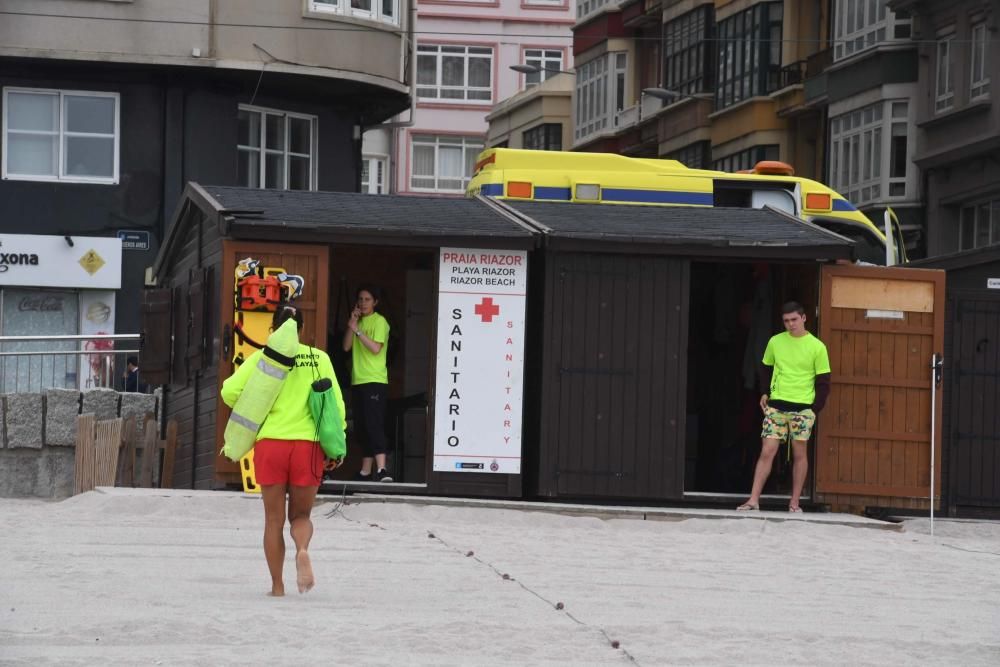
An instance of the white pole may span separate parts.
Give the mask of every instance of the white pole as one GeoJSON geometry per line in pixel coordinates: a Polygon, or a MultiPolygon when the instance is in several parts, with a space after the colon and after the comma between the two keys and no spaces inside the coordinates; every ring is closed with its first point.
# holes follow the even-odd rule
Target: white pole
{"type": "Polygon", "coordinates": [[[934,507],[935,485],[935,443],[936,421],[936,382],[938,367],[938,362],[937,353],[932,354],[931,375],[931,407],[930,430],[930,535],[934,536],[934,507]]]}

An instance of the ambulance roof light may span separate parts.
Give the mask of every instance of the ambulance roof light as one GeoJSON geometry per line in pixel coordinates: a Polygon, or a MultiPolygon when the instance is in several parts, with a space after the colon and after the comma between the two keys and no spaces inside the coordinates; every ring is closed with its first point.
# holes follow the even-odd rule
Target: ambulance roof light
{"type": "Polygon", "coordinates": [[[775,175],[790,176],[794,175],[794,168],[790,165],[783,162],[772,160],[764,160],[756,163],[752,172],[759,175],[775,175]]]}

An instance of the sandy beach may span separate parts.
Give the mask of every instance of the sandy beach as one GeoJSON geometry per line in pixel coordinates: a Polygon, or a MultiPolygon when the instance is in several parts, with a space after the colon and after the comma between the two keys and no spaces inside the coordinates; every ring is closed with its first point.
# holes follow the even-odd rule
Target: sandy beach
{"type": "Polygon", "coordinates": [[[226,492],[157,492],[105,493],[97,490],[60,502],[0,499],[0,665],[215,665],[278,664],[379,665],[998,665],[1000,656],[1000,523],[937,521],[933,538],[926,519],[906,521],[898,531],[808,521],[764,521],[767,516],[670,520],[605,519],[503,509],[390,503],[349,497],[345,506],[328,497],[313,510],[316,532],[311,551],[318,585],[306,595],[297,594],[291,540],[286,562],[287,598],[271,598],[261,542],[262,509],[257,498],[226,492]]]}

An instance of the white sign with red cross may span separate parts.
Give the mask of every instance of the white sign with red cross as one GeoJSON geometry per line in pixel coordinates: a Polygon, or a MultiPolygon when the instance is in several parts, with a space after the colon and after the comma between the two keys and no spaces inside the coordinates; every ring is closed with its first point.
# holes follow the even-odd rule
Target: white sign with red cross
{"type": "Polygon", "coordinates": [[[442,248],[440,252],[436,387],[435,392],[433,470],[441,472],[467,472],[521,474],[521,446],[525,311],[527,284],[527,255],[525,251],[442,248]]]}

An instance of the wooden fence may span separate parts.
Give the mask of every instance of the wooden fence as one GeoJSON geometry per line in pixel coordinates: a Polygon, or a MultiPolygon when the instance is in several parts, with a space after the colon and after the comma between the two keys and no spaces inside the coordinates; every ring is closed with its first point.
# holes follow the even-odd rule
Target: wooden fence
{"type": "Polygon", "coordinates": [[[84,414],[77,418],[74,495],[91,490],[98,486],[148,487],[171,488],[177,437],[177,426],[174,420],[168,420],[165,439],[159,439],[155,420],[150,414],[143,417],[141,429],[137,417],[121,418],[97,421],[93,414],[84,414]]]}

